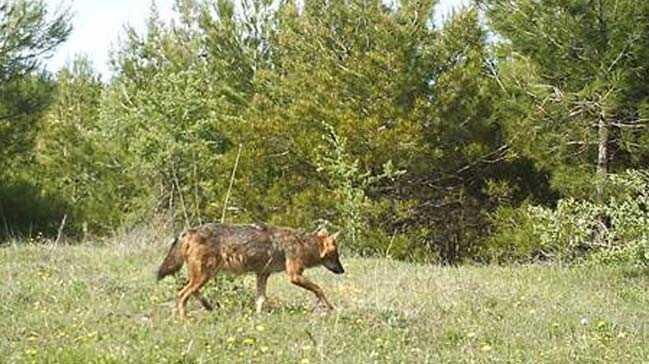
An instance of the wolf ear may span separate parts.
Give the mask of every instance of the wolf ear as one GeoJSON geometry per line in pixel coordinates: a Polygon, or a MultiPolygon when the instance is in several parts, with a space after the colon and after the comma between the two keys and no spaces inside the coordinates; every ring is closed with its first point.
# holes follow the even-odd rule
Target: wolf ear
{"type": "Polygon", "coordinates": [[[333,240],[337,240],[338,237],[340,233],[340,231],[337,232],[330,236],[330,239],[333,240]]]}

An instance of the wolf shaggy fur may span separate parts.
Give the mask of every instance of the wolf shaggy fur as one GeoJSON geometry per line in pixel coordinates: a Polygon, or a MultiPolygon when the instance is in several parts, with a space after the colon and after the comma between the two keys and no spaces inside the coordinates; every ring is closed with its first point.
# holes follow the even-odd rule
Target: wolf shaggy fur
{"type": "Polygon", "coordinates": [[[261,311],[266,300],[266,285],[268,277],[274,273],[285,271],[291,283],[313,292],[320,303],[324,303],[329,310],[333,308],[320,287],[302,275],[304,269],[322,265],[336,274],[345,273],[339,258],[336,241],[338,233],[330,235],[324,230],[313,233],[307,233],[297,230],[266,225],[234,225],[210,223],[186,230],[174,240],[167,255],[158,270],[157,276],[159,280],[180,270],[184,263],[187,267],[189,281],[178,293],[177,308],[180,315],[186,318],[186,305],[190,296],[195,296],[207,310],[212,310],[212,305],[199,293],[203,285],[219,271],[235,274],[255,273],[257,282],[256,303],[257,312],[261,311]]]}

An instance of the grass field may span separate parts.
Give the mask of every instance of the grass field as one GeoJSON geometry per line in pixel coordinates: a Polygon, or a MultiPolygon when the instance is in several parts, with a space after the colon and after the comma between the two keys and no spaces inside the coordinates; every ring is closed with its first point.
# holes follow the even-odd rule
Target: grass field
{"type": "Polygon", "coordinates": [[[188,321],[181,321],[174,312],[174,296],[185,275],[155,283],[154,272],[167,250],[169,239],[142,232],[112,241],[71,246],[46,244],[8,244],[0,249],[0,362],[54,362],[58,363],[125,362],[259,362],[269,363],[360,362],[523,362],[536,363],[649,362],[649,273],[628,268],[564,268],[548,266],[484,267],[444,267],[416,265],[384,259],[343,259],[347,273],[338,277],[319,267],[306,273],[322,286],[337,310],[326,315],[310,312],[314,301],[308,292],[291,286],[280,273],[269,280],[270,310],[258,316],[254,312],[254,277],[213,280],[205,294],[221,308],[206,313],[194,299],[190,300],[188,321]]]}

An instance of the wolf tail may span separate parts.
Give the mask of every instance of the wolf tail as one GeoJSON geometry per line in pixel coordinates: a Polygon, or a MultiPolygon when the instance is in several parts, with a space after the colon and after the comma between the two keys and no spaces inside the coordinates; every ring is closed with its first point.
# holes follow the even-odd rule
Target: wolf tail
{"type": "Polygon", "coordinates": [[[176,237],[173,242],[166,257],[160,266],[157,273],[157,279],[158,281],[162,279],[168,275],[175,273],[182,268],[184,262],[182,257],[180,253],[180,238],[176,237]]]}

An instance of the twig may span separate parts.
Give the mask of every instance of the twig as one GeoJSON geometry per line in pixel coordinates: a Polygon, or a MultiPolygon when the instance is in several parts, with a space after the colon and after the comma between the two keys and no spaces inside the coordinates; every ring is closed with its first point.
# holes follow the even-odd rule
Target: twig
{"type": "Polygon", "coordinates": [[[305,330],[305,332],[312,343],[316,349],[320,357],[321,361],[327,361],[323,359],[326,359],[324,352],[322,350],[322,345],[319,345],[314,336],[309,330],[305,330]]]}
{"type": "Polygon", "coordinates": [[[183,352],[182,356],[184,357],[188,355],[190,352],[194,343],[194,339],[191,339],[186,348],[183,352]]]}
{"type": "Polygon", "coordinates": [[[198,219],[199,224],[201,225],[203,224],[201,216],[199,203],[198,182],[198,174],[197,169],[196,154],[194,150],[192,154],[194,169],[193,167],[194,189],[194,201],[193,205],[194,209],[193,214],[195,214],[198,219]]]}
{"type": "Polygon", "coordinates": [[[175,162],[172,162],[172,171],[174,180],[181,204],[185,221],[185,228],[189,227],[189,218],[182,191],[179,180],[177,176],[175,165],[175,162]]]}
{"type": "Polygon", "coordinates": [[[395,229],[390,240],[390,242],[385,252],[385,258],[390,258],[390,251],[392,247],[397,233],[399,229],[398,227],[397,229],[395,229]]]}
{"type": "Polygon", "coordinates": [[[489,62],[486,62],[488,68],[495,80],[499,87],[506,93],[507,93],[507,89],[506,88],[500,79],[498,72],[492,62],[488,61],[489,62]]]}
{"type": "Polygon", "coordinates": [[[62,238],[63,230],[65,226],[67,218],[67,214],[64,214],[60,225],[58,230],[57,237],[55,241],[55,244],[58,244],[62,238]]]}
{"type": "Polygon", "coordinates": [[[226,195],[223,207],[221,219],[221,223],[223,223],[225,219],[225,216],[228,202],[232,187],[233,187],[234,180],[239,161],[241,152],[242,150],[242,144],[239,144],[238,154],[237,155],[231,176],[229,186],[226,195]]]}

